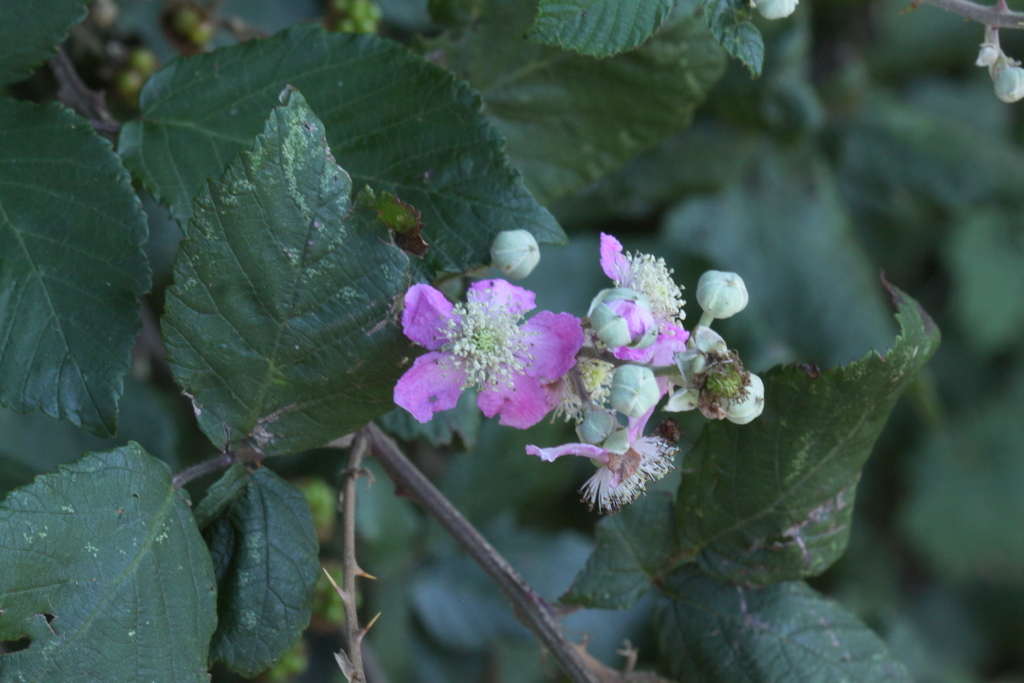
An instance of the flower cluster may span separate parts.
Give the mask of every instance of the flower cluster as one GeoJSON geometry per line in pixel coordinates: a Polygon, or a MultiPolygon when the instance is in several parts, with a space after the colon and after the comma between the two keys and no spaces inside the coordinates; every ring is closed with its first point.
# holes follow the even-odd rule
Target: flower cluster
{"type": "MultiPolygon", "coordinates": [[[[664,260],[645,253],[628,254],[614,237],[601,234],[600,264],[613,286],[597,293],[584,320],[568,314],[542,311],[524,321],[525,315],[536,307],[533,293],[498,278],[472,283],[464,303],[451,303],[439,289],[419,283],[406,292],[402,323],[406,337],[429,350],[398,380],[393,400],[423,423],[437,412],[454,408],[463,389],[478,387],[478,406],[487,417],[500,416],[500,424],[523,429],[534,425],[551,412],[575,423],[580,442],[546,448],[530,445],[525,450],[547,462],[567,454],[589,458],[598,469],[581,488],[584,500],[602,512],[614,512],[644,493],[647,485],[673,469],[679,433],[670,420],[660,424],[649,436],[643,433],[659,402],[668,395],[665,411],[699,409],[706,417],[746,424],[761,414],[765,390],[759,378],[745,370],[738,356],[709,326],[715,318],[727,318],[745,308],[749,296],[738,275],[709,270],[698,283],[697,299],[704,313],[692,333],[683,328],[685,300],[664,260]]],[[[510,277],[525,277],[536,265],[540,255],[532,236],[522,230],[500,235],[492,252],[493,266],[510,277]]]]}

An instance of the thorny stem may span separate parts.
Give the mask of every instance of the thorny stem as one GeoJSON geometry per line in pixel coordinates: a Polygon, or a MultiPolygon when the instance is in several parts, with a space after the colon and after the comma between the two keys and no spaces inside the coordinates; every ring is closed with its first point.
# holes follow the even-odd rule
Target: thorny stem
{"type": "Polygon", "coordinates": [[[1004,0],[999,0],[999,4],[992,6],[980,5],[968,0],[916,0],[914,6],[924,3],[933,5],[962,16],[967,19],[995,28],[1001,28],[1020,29],[1024,28],[1024,13],[1009,11],[1004,0]]]}
{"type": "Polygon", "coordinates": [[[180,472],[173,477],[172,483],[175,489],[179,489],[189,482],[199,477],[228,467],[238,462],[238,460],[234,451],[229,451],[199,463],[180,472]]]}
{"type": "Polygon", "coordinates": [[[88,88],[78,74],[63,45],[48,63],[53,74],[59,85],[57,99],[62,103],[70,107],[89,120],[95,130],[100,133],[112,138],[119,132],[120,125],[107,110],[103,95],[88,88]]]}
{"type": "Polygon", "coordinates": [[[575,683],[599,683],[599,679],[587,666],[573,645],[566,637],[550,605],[533,591],[517,572],[405,456],[393,440],[384,434],[377,425],[371,423],[364,429],[370,439],[373,452],[394,483],[404,489],[422,504],[433,517],[438,520],[460,545],[491,577],[511,602],[516,615],[551,652],[569,679],[575,683]]]}
{"type": "Polygon", "coordinates": [[[351,683],[364,683],[367,679],[364,671],[362,651],[362,641],[369,627],[364,629],[359,626],[356,600],[355,580],[357,575],[368,576],[358,565],[355,554],[356,483],[362,472],[360,466],[363,458],[368,450],[369,442],[365,433],[361,432],[356,435],[349,453],[348,465],[342,474],[341,494],[343,537],[343,590],[339,592],[345,607],[345,615],[349,670],[345,673],[351,683]]]}

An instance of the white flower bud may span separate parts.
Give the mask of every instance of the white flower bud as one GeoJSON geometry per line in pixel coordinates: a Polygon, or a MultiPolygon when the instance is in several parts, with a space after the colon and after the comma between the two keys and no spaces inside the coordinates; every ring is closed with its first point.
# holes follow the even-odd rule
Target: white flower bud
{"type": "Polygon", "coordinates": [[[756,375],[752,373],[749,376],[750,384],[746,387],[747,395],[745,399],[731,405],[727,410],[726,419],[741,425],[751,422],[763,412],[765,402],[763,381],[756,375]]]}
{"type": "Polygon", "coordinates": [[[636,365],[625,365],[616,369],[613,379],[609,400],[613,408],[630,417],[641,417],[657,403],[660,398],[660,391],[654,374],[649,368],[636,365]]]}
{"type": "Polygon", "coordinates": [[[683,412],[692,410],[698,407],[699,401],[699,392],[695,389],[680,389],[671,396],[665,405],[664,410],[670,412],[683,412]]]}
{"type": "Polygon", "coordinates": [[[756,0],[755,6],[759,13],[766,19],[772,20],[787,17],[794,12],[799,0],[756,0]]]}
{"type": "Polygon", "coordinates": [[[520,229],[500,232],[495,238],[491,248],[492,265],[500,271],[505,277],[513,279],[521,279],[527,277],[539,263],[540,255],[538,244],[534,236],[526,230],[520,229]]]}
{"type": "Polygon", "coordinates": [[[994,65],[1002,53],[999,47],[991,43],[986,43],[981,44],[978,56],[975,65],[981,67],[986,67],[994,65]]]}
{"type": "Polygon", "coordinates": [[[718,319],[728,318],[743,310],[749,301],[749,296],[742,278],[736,273],[709,270],[702,275],[697,286],[697,300],[703,311],[708,315],[718,319]]]}
{"type": "Polygon", "coordinates": [[[614,415],[606,411],[600,410],[589,412],[582,423],[577,426],[576,430],[578,435],[583,442],[596,445],[601,443],[610,436],[615,429],[620,426],[614,415]]]}
{"type": "Polygon", "coordinates": [[[591,325],[598,337],[612,349],[624,346],[640,349],[650,347],[657,339],[658,331],[657,324],[650,310],[650,303],[646,296],[634,290],[626,288],[613,288],[600,291],[592,302],[588,315],[591,325]]]}
{"type": "Polygon", "coordinates": [[[1007,103],[1012,103],[1024,98],[1024,69],[1018,66],[1007,66],[1000,70],[993,77],[995,93],[1000,100],[1007,103]]]}

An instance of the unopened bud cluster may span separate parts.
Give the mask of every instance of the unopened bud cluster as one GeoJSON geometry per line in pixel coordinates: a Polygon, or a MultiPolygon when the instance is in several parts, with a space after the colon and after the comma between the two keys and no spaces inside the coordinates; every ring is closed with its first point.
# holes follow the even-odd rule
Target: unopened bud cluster
{"type": "Polygon", "coordinates": [[[981,67],[987,67],[992,80],[995,94],[1002,101],[1008,103],[1016,102],[1024,98],[1024,71],[1021,67],[1021,62],[1011,58],[1004,53],[999,42],[998,30],[991,27],[986,27],[986,40],[981,45],[975,65],[981,67]]]}

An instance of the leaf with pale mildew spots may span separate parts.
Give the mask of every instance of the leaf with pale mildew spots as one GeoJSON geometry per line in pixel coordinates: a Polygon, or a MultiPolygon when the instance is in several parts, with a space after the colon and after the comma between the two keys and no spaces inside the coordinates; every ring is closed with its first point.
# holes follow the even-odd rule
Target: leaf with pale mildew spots
{"type": "Polygon", "coordinates": [[[393,313],[397,298],[410,284],[408,256],[388,240],[373,211],[352,206],[350,177],[336,164],[328,148],[323,127],[297,91],[287,89],[252,150],[240,153],[220,180],[211,180],[197,198],[189,235],[179,249],[163,323],[170,364],[177,380],[192,398],[200,426],[216,445],[234,447],[245,441],[268,454],[290,453],[322,445],[391,409],[392,388],[403,370],[402,361],[412,350],[393,313]]]}

